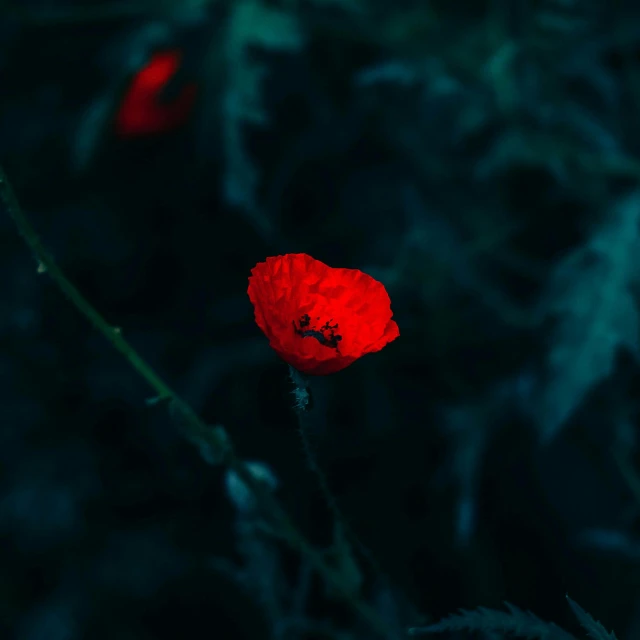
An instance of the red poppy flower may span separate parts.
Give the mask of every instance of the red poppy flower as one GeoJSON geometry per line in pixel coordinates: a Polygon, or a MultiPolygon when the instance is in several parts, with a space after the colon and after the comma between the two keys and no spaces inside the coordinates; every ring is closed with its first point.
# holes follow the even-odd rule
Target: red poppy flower
{"type": "Polygon", "coordinates": [[[303,373],[313,375],[325,375],[343,369],[365,354],[378,351],[399,336],[399,329],[392,317],[389,297],[383,285],[370,276],[356,269],[332,268],[306,254],[288,254],[269,258],[253,267],[249,280],[248,295],[254,307],[256,322],[268,338],[271,346],[284,361],[303,373]]]}
{"type": "Polygon", "coordinates": [[[177,72],[181,61],[181,54],[177,49],[155,53],[147,64],[134,77],[122,102],[116,118],[116,132],[123,137],[160,133],[170,130],[181,124],[188,118],[196,98],[197,87],[193,83],[185,86],[180,94],[170,103],[163,104],[160,98],[160,94],[177,72]]]}

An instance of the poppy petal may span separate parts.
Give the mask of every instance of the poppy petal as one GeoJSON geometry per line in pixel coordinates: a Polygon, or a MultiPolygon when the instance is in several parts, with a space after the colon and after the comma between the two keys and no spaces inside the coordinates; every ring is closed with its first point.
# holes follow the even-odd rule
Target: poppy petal
{"type": "Polygon", "coordinates": [[[365,354],[378,351],[399,336],[399,329],[392,317],[389,297],[383,285],[370,276],[356,269],[332,268],[306,254],[301,253],[270,257],[253,267],[249,281],[248,294],[254,308],[256,322],[268,339],[271,346],[283,360],[303,373],[314,375],[325,375],[343,369],[365,354]]]}

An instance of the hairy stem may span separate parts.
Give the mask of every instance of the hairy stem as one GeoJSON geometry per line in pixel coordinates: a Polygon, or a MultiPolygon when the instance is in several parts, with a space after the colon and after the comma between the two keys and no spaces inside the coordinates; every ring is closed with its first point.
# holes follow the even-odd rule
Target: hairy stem
{"type": "Polygon", "coordinates": [[[344,542],[350,541],[366,560],[378,578],[387,581],[385,574],[372,553],[361,540],[344,517],[331,490],[326,476],[319,464],[308,435],[309,428],[305,416],[309,405],[308,400],[311,396],[311,391],[308,387],[308,379],[291,365],[289,366],[290,378],[296,388],[294,392],[296,403],[295,409],[298,420],[298,429],[307,463],[311,471],[315,475],[323,497],[333,517],[336,534],[336,538],[344,542]],[[300,398],[303,398],[301,406],[300,398]]]}
{"type": "Polygon", "coordinates": [[[307,431],[307,426],[299,412],[298,414],[299,428],[298,430],[307,462],[309,467],[316,477],[319,486],[324,499],[334,519],[334,523],[340,530],[344,530],[345,526],[345,522],[335,499],[331,491],[326,477],[319,465],[311,444],[307,431]]]}
{"type": "Polygon", "coordinates": [[[330,587],[381,637],[395,637],[395,633],[369,604],[354,595],[338,574],[325,561],[321,553],[308,542],[270,491],[258,482],[235,452],[225,431],[219,428],[213,429],[201,420],[189,405],[163,381],[122,335],[120,329],[109,324],[67,278],[42,243],[37,233],[24,213],[4,172],[0,166],[0,200],[15,223],[19,232],[37,260],[39,273],[47,273],[69,300],[120,353],[157,394],[157,399],[168,401],[180,419],[187,438],[200,444],[206,444],[218,462],[234,472],[253,493],[265,512],[271,517],[279,533],[289,546],[304,556],[330,587]]]}

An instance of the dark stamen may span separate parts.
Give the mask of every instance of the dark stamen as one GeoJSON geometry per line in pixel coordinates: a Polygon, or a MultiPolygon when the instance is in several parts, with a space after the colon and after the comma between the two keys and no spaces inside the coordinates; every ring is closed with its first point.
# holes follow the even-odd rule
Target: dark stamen
{"type": "MultiPolygon", "coordinates": [[[[311,327],[311,317],[307,314],[303,314],[300,318],[296,327],[296,321],[292,321],[294,332],[302,337],[315,337],[323,346],[338,349],[338,343],[342,340],[342,336],[334,332],[338,329],[338,323],[330,324],[333,320],[332,318],[318,329],[315,325],[311,327]]],[[[321,319],[318,316],[317,320],[321,319]]]]}

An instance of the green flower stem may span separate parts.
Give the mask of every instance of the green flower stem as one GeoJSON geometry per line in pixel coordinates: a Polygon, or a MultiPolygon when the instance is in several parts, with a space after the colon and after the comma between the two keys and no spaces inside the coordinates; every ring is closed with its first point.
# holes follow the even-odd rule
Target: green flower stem
{"type": "Polygon", "coordinates": [[[308,466],[316,478],[324,499],[334,519],[334,526],[338,528],[338,533],[343,535],[346,523],[341,513],[336,500],[330,489],[328,481],[317,460],[308,435],[309,427],[304,416],[310,409],[310,402],[311,394],[308,377],[289,364],[289,375],[294,388],[295,403],[294,408],[298,422],[298,430],[308,466]]]}
{"type": "Polygon", "coordinates": [[[387,577],[374,556],[369,549],[355,532],[343,515],[331,490],[326,476],[319,464],[308,435],[309,425],[305,416],[308,411],[308,399],[311,395],[308,377],[289,365],[290,378],[295,387],[293,394],[296,398],[295,412],[298,420],[298,431],[300,436],[305,457],[310,469],[316,478],[324,499],[333,517],[335,530],[335,537],[334,544],[344,545],[350,543],[355,546],[360,553],[366,560],[378,578],[387,581],[387,577]]]}
{"type": "Polygon", "coordinates": [[[396,633],[370,605],[355,595],[339,574],[326,563],[321,553],[308,542],[270,491],[256,480],[241,459],[237,457],[225,431],[220,428],[214,429],[205,424],[187,403],[180,398],[155,372],[125,339],[119,329],[109,324],[66,277],[42,243],[35,230],[19,205],[14,192],[2,168],[0,166],[0,199],[38,262],[38,272],[48,274],[70,301],[120,353],[157,394],[157,400],[168,401],[180,419],[188,439],[207,446],[218,462],[234,472],[254,494],[266,513],[272,518],[278,533],[293,549],[305,556],[327,584],[381,637],[395,638],[396,633]]]}
{"type": "Polygon", "coordinates": [[[336,500],[331,491],[326,476],[320,467],[310,441],[308,433],[308,426],[300,413],[298,413],[299,432],[305,456],[310,469],[316,478],[324,499],[334,519],[334,524],[341,529],[346,525],[338,506],[336,500]]]}

